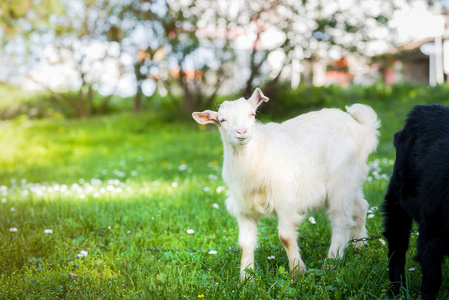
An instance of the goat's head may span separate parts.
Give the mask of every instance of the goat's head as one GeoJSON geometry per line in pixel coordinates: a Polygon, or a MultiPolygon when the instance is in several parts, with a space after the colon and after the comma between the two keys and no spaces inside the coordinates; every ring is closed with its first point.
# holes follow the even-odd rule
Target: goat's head
{"type": "Polygon", "coordinates": [[[235,147],[247,144],[252,138],[254,134],[255,122],[255,113],[260,104],[269,100],[258,87],[248,100],[242,98],[232,101],[224,101],[220,106],[218,112],[208,110],[201,112],[194,112],[192,115],[195,120],[200,124],[205,124],[212,123],[219,127],[224,141],[235,147]]]}

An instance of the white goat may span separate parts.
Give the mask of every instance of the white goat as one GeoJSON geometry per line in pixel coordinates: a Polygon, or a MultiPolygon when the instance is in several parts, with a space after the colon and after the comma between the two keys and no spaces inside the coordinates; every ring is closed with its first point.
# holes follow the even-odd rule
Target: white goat
{"type": "MultiPolygon", "coordinates": [[[[333,233],[328,258],[341,258],[350,238],[366,237],[365,221],[368,204],[363,195],[362,186],[368,171],[366,163],[368,155],[376,149],[378,142],[377,137],[380,124],[373,109],[367,105],[355,104],[346,108],[348,113],[335,109],[324,109],[302,115],[279,124],[275,123],[261,124],[255,121],[255,113],[260,104],[269,100],[258,88],[250,98],[223,102],[217,112],[208,110],[193,113],[193,118],[200,124],[213,123],[219,127],[224,147],[224,162],[222,176],[229,188],[230,195],[226,202],[227,210],[237,218],[239,227],[239,242],[241,249],[241,279],[247,278],[246,268],[254,269],[254,252],[257,241],[257,223],[261,216],[277,216],[279,223],[278,230],[280,239],[288,256],[290,271],[295,273],[305,273],[306,269],[300,256],[297,241],[297,228],[306,215],[313,210],[326,207],[332,224],[333,233]]],[[[358,242],[355,247],[361,248],[364,243],[358,242]]]]}

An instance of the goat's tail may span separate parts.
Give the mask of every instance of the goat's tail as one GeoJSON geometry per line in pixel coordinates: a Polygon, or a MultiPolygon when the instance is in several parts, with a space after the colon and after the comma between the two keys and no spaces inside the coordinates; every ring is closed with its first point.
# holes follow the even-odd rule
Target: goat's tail
{"type": "Polygon", "coordinates": [[[377,147],[378,143],[378,137],[379,133],[378,129],[380,126],[380,122],[377,117],[376,113],[370,106],[356,103],[350,106],[346,106],[346,110],[352,117],[358,121],[358,122],[364,129],[361,148],[361,154],[367,157],[370,153],[374,152],[377,147]]]}

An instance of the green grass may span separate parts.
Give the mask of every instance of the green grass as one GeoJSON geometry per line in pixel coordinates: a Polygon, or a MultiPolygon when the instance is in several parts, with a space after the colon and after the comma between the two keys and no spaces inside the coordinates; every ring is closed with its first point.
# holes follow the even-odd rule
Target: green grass
{"type": "MultiPolygon", "coordinates": [[[[316,224],[307,221],[300,226],[298,243],[308,272],[294,281],[290,280],[286,255],[278,240],[276,219],[263,219],[259,226],[259,251],[256,255],[256,269],[253,282],[239,283],[239,253],[223,251],[237,248],[238,231],[236,222],[227,212],[224,204],[226,190],[220,176],[222,151],[220,139],[216,130],[197,126],[193,121],[165,121],[150,113],[136,116],[124,114],[81,121],[67,120],[17,120],[0,122],[0,299],[197,299],[202,296],[206,299],[386,299],[389,289],[386,246],[375,238],[359,251],[351,247],[342,261],[333,261],[330,267],[322,268],[329,246],[315,246],[330,241],[331,229],[324,213],[313,213],[316,224]],[[194,252],[181,251],[153,252],[148,249],[198,249],[194,252]],[[187,229],[194,229],[194,234],[188,234],[187,229]],[[49,228],[54,233],[43,233],[49,228]]],[[[367,221],[369,236],[381,235],[382,229],[380,206],[389,181],[385,177],[391,174],[394,151],[391,141],[392,132],[401,129],[406,113],[415,102],[405,101],[369,102],[377,111],[383,123],[381,141],[378,152],[370,157],[370,181],[365,182],[364,191],[372,211],[367,221]]],[[[420,268],[413,260],[416,238],[414,234],[407,260],[407,286],[402,297],[413,299],[419,298],[421,276],[420,268]]],[[[439,296],[442,300],[448,297],[449,280],[446,275],[439,296]]],[[[449,268],[446,260],[443,272],[448,275],[449,268]]]]}

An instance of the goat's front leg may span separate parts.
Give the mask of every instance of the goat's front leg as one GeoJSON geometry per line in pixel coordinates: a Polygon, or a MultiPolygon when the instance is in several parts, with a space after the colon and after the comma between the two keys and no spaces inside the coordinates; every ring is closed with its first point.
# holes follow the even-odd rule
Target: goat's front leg
{"type": "Polygon", "coordinates": [[[303,218],[295,213],[292,215],[285,215],[287,214],[278,215],[279,219],[279,224],[278,228],[279,232],[279,238],[287,254],[289,262],[289,268],[293,275],[302,274],[306,273],[306,269],[305,265],[301,259],[299,251],[299,247],[297,243],[297,227],[303,218]]]}
{"type": "MultiPolygon", "coordinates": [[[[442,279],[442,274],[441,265],[444,258],[444,248],[445,239],[443,229],[434,227],[440,227],[438,226],[427,227],[423,228],[420,224],[419,230],[418,247],[417,261],[421,264],[423,277],[422,282],[422,287],[421,298],[424,300],[431,299],[435,299],[441,285],[442,279]]],[[[427,221],[427,223],[432,223],[431,221],[427,221]]],[[[443,222],[439,222],[436,224],[440,224],[443,222]]]]}
{"type": "Polygon", "coordinates": [[[254,269],[254,253],[257,242],[257,219],[252,218],[247,216],[238,216],[239,234],[239,243],[241,250],[241,263],[240,274],[242,282],[248,278],[248,274],[245,269],[254,269]]]}

